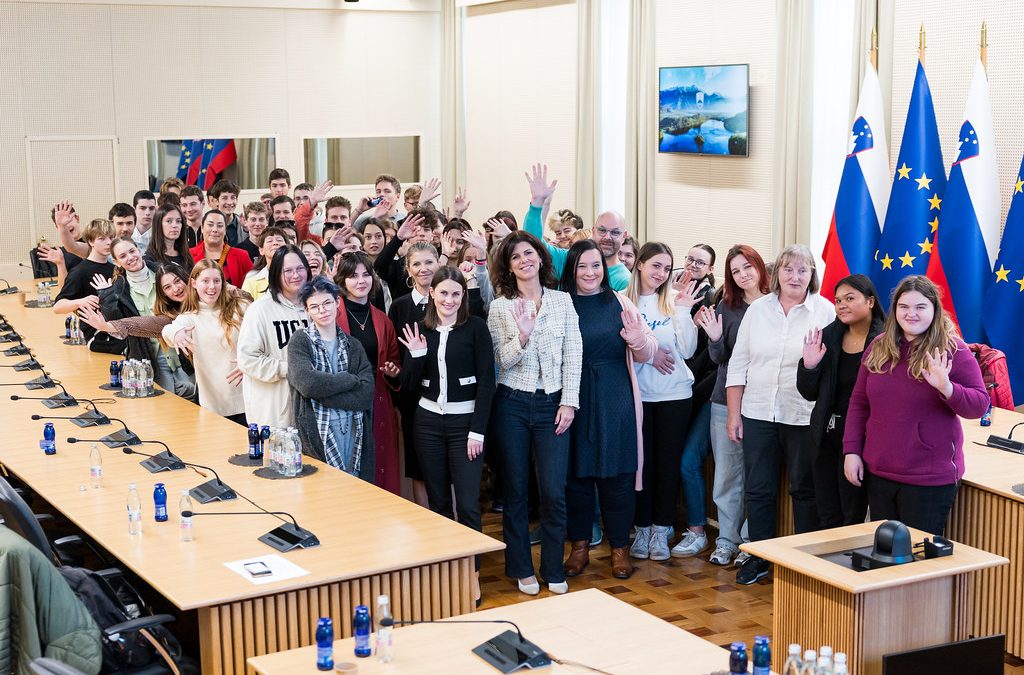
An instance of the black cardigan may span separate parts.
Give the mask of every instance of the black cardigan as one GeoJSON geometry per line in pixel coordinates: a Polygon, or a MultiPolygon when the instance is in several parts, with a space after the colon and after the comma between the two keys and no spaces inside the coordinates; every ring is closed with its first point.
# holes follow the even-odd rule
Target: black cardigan
{"type": "MultiPolygon", "coordinates": [[[[466,322],[452,329],[447,340],[445,361],[447,384],[446,388],[447,402],[454,403],[474,400],[475,404],[470,430],[482,436],[486,434],[492,401],[496,387],[493,345],[489,330],[484,320],[471,315],[466,322]]],[[[415,393],[418,401],[421,396],[436,402],[440,394],[438,354],[441,333],[436,330],[426,330],[421,324],[420,329],[427,342],[427,354],[415,358],[406,351],[400,376],[403,390],[415,393]]]]}
{"type": "MultiPolygon", "coordinates": [[[[98,292],[100,311],[107,321],[141,316],[131,297],[128,280],[122,275],[115,278],[111,286],[98,292]]],[[[148,360],[152,363],[155,373],[157,366],[157,355],[156,350],[150,338],[144,338],[128,336],[124,342],[126,346],[125,353],[127,358],[148,360]]]]}
{"type": "MultiPolygon", "coordinates": [[[[813,369],[805,368],[802,357],[798,365],[797,380],[796,384],[798,392],[807,400],[816,402],[810,418],[810,427],[814,446],[819,447],[830,418],[836,392],[839,357],[842,347],[842,342],[848,327],[837,318],[822,330],[822,343],[826,348],[826,352],[818,366],[813,369]]],[[[865,345],[870,344],[875,337],[883,331],[884,321],[875,319],[869,329],[865,345]]]]}

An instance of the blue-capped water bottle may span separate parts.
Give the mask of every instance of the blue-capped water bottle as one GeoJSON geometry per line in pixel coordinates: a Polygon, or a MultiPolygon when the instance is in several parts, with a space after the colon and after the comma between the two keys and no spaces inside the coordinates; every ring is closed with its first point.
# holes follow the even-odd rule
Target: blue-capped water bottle
{"type": "Polygon", "coordinates": [[[770,675],[771,658],[770,643],[768,636],[755,636],[753,652],[753,675],[770,675]]]}
{"type": "Polygon", "coordinates": [[[165,487],[163,483],[156,483],[154,490],[154,501],[155,505],[154,516],[156,522],[165,522],[168,520],[167,503],[167,495],[165,487]]]}
{"type": "Polygon", "coordinates": [[[333,647],[334,635],[332,619],[328,617],[321,617],[318,621],[316,629],[315,636],[317,647],[316,665],[318,670],[325,671],[330,671],[334,669],[333,652],[333,647]]]}
{"type": "Polygon", "coordinates": [[[262,460],[262,452],[259,426],[254,423],[249,425],[248,432],[248,456],[250,460],[262,460]]]}
{"type": "Polygon", "coordinates": [[[110,386],[116,388],[121,388],[121,361],[115,360],[110,363],[109,375],[110,373],[110,386]]]}
{"type": "Polygon", "coordinates": [[[267,425],[262,425],[260,432],[260,457],[262,458],[268,442],[270,438],[271,434],[271,428],[267,425]]]}
{"type": "Polygon", "coordinates": [[[72,315],[68,315],[65,321],[65,340],[71,340],[72,336],[71,326],[72,320],[72,315]]]}
{"type": "Polygon", "coordinates": [[[354,653],[356,657],[363,658],[371,656],[370,635],[371,629],[370,614],[366,605],[358,605],[355,610],[353,622],[353,631],[355,643],[354,653]]]}
{"type": "Polygon", "coordinates": [[[730,675],[745,675],[748,671],[748,658],[746,648],[746,643],[742,642],[733,642],[730,647],[729,670],[730,675]]]}
{"type": "Polygon", "coordinates": [[[990,402],[986,411],[981,418],[980,422],[980,426],[985,427],[991,426],[992,422],[992,403],[990,402]]]}
{"type": "Polygon", "coordinates": [[[40,443],[40,448],[43,449],[46,455],[56,455],[55,434],[55,429],[53,423],[48,422],[44,424],[43,437],[40,443]]]}

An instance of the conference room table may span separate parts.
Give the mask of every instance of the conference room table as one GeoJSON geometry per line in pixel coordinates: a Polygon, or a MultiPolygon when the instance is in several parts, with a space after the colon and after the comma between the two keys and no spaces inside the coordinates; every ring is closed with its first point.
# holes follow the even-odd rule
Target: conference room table
{"type": "MultiPolygon", "coordinates": [[[[994,408],[991,427],[981,427],[978,420],[962,420],[964,435],[965,473],[952,509],[947,535],[953,539],[1007,558],[1010,565],[979,572],[975,575],[974,588],[971,604],[971,635],[1006,634],[1006,652],[1024,659],[1024,455],[984,446],[990,434],[1006,438],[1014,424],[1024,423],[1024,414],[994,408]]],[[[1024,424],[1015,435],[1017,440],[1024,440],[1024,424]]]]}
{"type": "MultiPolygon", "coordinates": [[[[588,589],[477,612],[464,619],[515,622],[524,637],[563,663],[554,663],[544,672],[563,673],[582,673],[592,669],[617,675],[663,673],[694,675],[728,671],[729,651],[597,589],[588,589]]],[[[377,673],[424,675],[458,673],[494,673],[498,671],[470,650],[512,627],[498,623],[449,624],[438,623],[396,627],[393,634],[393,660],[385,665],[374,658],[355,658],[353,638],[334,641],[334,663],[355,663],[360,675],[373,675],[377,673]]],[[[316,673],[316,647],[307,647],[248,659],[259,675],[299,675],[316,673]]]]}
{"type": "MultiPolygon", "coordinates": [[[[145,399],[116,398],[99,387],[109,381],[109,363],[117,357],[63,344],[64,318],[47,309],[26,309],[17,294],[0,297],[0,311],[49,374],[76,397],[117,401],[98,405],[104,414],[124,421],[142,440],[162,440],[183,460],[212,467],[243,498],[194,506],[194,542],[180,541],[177,504],[182,492],[208,480],[189,469],[152,474],[138,464],[141,458],[102,445],[103,475],[101,488],[90,488],[89,443],[67,444],[66,437],[96,439],[121,428],[119,423],[83,429],[66,420],[53,420],[57,433],[57,454],[48,456],[40,449],[44,420],[31,421],[31,415],[75,416],[85,407],[48,409],[38,400],[10,400],[10,395],[47,397],[60,389],[27,390],[22,386],[1,386],[0,417],[3,421],[0,463],[111,555],[182,612],[197,611],[202,672],[206,675],[249,672],[247,657],[313,644],[317,618],[330,615],[339,636],[351,635],[353,608],[360,603],[375,606],[377,594],[388,593],[398,619],[439,619],[473,611],[474,556],[505,548],[500,542],[308,457],[304,460],[318,469],[312,475],[284,481],[255,477],[253,467],[230,465],[229,457],[247,452],[247,429],[169,393],[145,399]],[[245,498],[270,511],[286,511],[321,540],[319,546],[280,554],[257,539],[285,521],[270,515],[201,515],[205,512],[258,512],[245,498]],[[298,567],[301,575],[257,584],[249,575],[231,570],[225,564],[275,554],[298,567]],[[143,513],[142,536],[129,536],[126,509],[128,484],[138,484],[143,513]],[[155,523],[152,493],[156,482],[166,484],[169,521],[155,523]]],[[[2,368],[0,384],[26,383],[41,373],[2,368]]],[[[0,365],[14,365],[27,357],[0,355],[0,365]]],[[[135,448],[154,455],[164,448],[146,443],[135,448]]]]}

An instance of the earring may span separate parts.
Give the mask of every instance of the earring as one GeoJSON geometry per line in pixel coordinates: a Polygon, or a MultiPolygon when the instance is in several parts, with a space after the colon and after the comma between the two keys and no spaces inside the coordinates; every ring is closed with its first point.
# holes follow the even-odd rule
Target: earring
{"type": "Polygon", "coordinates": [[[406,284],[408,288],[412,289],[415,285],[412,279],[412,278],[407,276],[406,284]]]}

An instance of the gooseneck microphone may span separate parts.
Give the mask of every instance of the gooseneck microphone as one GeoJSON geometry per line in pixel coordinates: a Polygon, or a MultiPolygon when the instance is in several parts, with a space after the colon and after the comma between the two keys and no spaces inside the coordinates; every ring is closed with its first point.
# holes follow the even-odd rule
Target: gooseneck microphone
{"type": "MultiPolygon", "coordinates": [[[[30,355],[30,349],[20,340],[18,340],[18,345],[3,350],[3,355],[7,356],[30,355]]],[[[11,330],[10,324],[4,324],[0,329],[7,330],[11,330]]]]}
{"type": "MultiPolygon", "coordinates": [[[[10,400],[40,400],[48,408],[53,409],[63,407],[73,407],[79,405],[78,401],[75,397],[71,396],[60,382],[54,380],[53,383],[62,390],[62,393],[54,395],[50,397],[29,397],[12,395],[10,400]]],[[[82,400],[92,402],[90,399],[80,399],[82,400]]],[[[95,410],[95,403],[93,407],[95,410]]]]}
{"type": "Polygon", "coordinates": [[[0,343],[15,342],[22,343],[22,338],[17,332],[11,332],[0,335],[0,343]]]}
{"type": "MultiPolygon", "coordinates": [[[[190,490],[190,495],[200,503],[204,504],[214,501],[225,501],[237,498],[237,493],[221,480],[216,470],[211,467],[188,462],[179,458],[178,461],[185,466],[208,470],[213,474],[214,478],[190,490]]],[[[138,454],[145,457],[156,458],[154,456],[139,452],[129,447],[122,447],[123,454],[138,454]]]]}
{"type": "Polygon", "coordinates": [[[32,420],[39,420],[43,419],[48,420],[54,419],[69,420],[79,427],[83,428],[110,424],[110,419],[104,414],[94,409],[85,412],[77,416],[50,416],[34,414],[31,417],[32,420]]]}
{"type": "Polygon", "coordinates": [[[101,442],[111,448],[114,448],[131,445],[138,445],[142,443],[138,436],[128,428],[125,422],[121,419],[105,416],[108,420],[120,423],[123,427],[123,429],[98,439],[77,439],[80,441],[97,442],[101,442]]]}
{"type": "Polygon", "coordinates": [[[0,364],[0,368],[12,368],[19,372],[31,370],[43,370],[44,368],[42,364],[37,361],[34,357],[30,357],[30,358],[13,365],[0,364]]]}
{"type": "MultiPolygon", "coordinates": [[[[165,442],[153,440],[142,440],[140,444],[154,444],[163,446],[166,450],[155,455],[145,453],[126,447],[121,449],[124,454],[136,454],[147,458],[139,463],[151,473],[157,473],[167,470],[182,470],[189,466],[199,475],[206,479],[207,474],[199,470],[175,455],[165,442]]],[[[75,440],[68,438],[69,443],[75,440]]]]}
{"type": "Polygon", "coordinates": [[[186,517],[210,515],[224,516],[243,515],[264,515],[285,516],[291,520],[265,534],[260,536],[258,540],[281,552],[285,552],[299,548],[307,548],[319,546],[319,539],[311,532],[299,526],[295,518],[290,513],[278,511],[266,511],[212,512],[182,511],[182,516],[186,517]]]}
{"type": "Polygon", "coordinates": [[[13,383],[0,383],[0,386],[25,386],[27,389],[32,390],[51,388],[58,386],[57,382],[53,380],[48,376],[50,375],[43,370],[43,375],[27,382],[13,383]]]}
{"type": "Polygon", "coordinates": [[[1018,422],[1011,427],[1007,437],[1003,437],[995,435],[990,435],[985,445],[999,449],[1020,454],[1024,454],[1024,442],[1013,440],[1013,433],[1017,427],[1024,425],[1024,422],[1018,422]]]}
{"type": "MultiPolygon", "coordinates": [[[[524,667],[530,669],[550,666],[555,659],[538,646],[525,638],[517,624],[508,620],[399,620],[395,619],[394,625],[435,624],[471,624],[494,623],[509,624],[515,628],[515,632],[508,630],[484,642],[471,650],[475,654],[503,673],[509,673],[524,667]]],[[[590,671],[602,673],[606,672],[587,667],[590,671]]]]}
{"type": "Polygon", "coordinates": [[[18,292],[18,288],[11,285],[8,281],[4,279],[0,279],[4,283],[8,286],[4,289],[0,290],[0,295],[5,295],[12,294],[18,292]]]}

